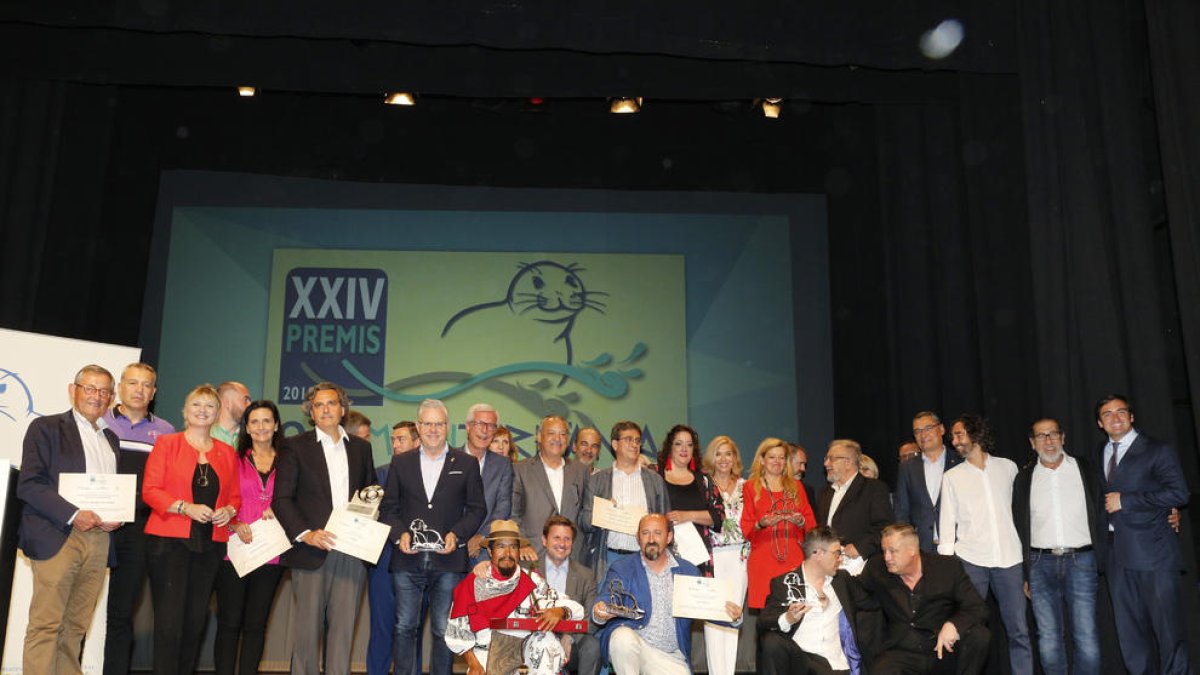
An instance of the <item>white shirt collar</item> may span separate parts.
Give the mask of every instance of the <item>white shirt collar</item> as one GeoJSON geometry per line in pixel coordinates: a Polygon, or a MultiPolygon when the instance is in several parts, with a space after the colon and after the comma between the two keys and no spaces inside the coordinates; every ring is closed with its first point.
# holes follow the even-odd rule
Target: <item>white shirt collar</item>
{"type": "Polygon", "coordinates": [[[348,435],[340,424],[338,427],[338,437],[336,440],[319,428],[320,427],[315,428],[317,440],[323,444],[335,445],[339,443],[343,443],[348,439],[348,435]]]}

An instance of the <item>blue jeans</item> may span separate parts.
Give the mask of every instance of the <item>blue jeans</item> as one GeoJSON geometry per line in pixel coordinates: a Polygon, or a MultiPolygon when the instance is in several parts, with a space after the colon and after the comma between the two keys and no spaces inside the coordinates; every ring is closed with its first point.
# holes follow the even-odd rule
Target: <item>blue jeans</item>
{"type": "Polygon", "coordinates": [[[978,566],[963,560],[962,564],[970,580],[982,598],[986,599],[989,587],[997,600],[1008,639],[1010,664],[1013,675],[1032,675],[1033,670],[1032,646],[1026,616],[1026,598],[1024,594],[1022,565],[1018,564],[1007,568],[987,567],[978,566]]]}
{"type": "Polygon", "coordinates": [[[453,656],[445,642],[444,636],[452,601],[454,588],[465,575],[461,573],[440,571],[432,568],[431,554],[424,554],[424,559],[418,569],[394,572],[392,576],[394,585],[397,611],[394,638],[393,666],[394,672],[402,675],[412,673],[417,650],[420,646],[422,606],[427,601],[430,611],[430,627],[432,637],[430,675],[452,675],[453,656]]]}
{"type": "Polygon", "coordinates": [[[1064,621],[1064,605],[1069,618],[1070,634],[1073,644],[1073,667],[1070,671],[1077,675],[1092,675],[1100,672],[1100,652],[1096,613],[1096,597],[1098,590],[1098,572],[1094,553],[1090,551],[1057,556],[1045,553],[1030,552],[1029,586],[1039,638],[1039,652],[1043,668],[1047,675],[1067,675],[1068,663],[1064,634],[1069,634],[1064,621]]]}

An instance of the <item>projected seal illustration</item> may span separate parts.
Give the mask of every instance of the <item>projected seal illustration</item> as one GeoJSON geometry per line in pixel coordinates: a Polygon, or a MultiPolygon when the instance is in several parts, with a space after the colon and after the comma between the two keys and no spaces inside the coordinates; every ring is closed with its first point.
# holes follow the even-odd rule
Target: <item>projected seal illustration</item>
{"type": "Polygon", "coordinates": [[[565,348],[565,364],[573,365],[574,353],[571,336],[577,319],[584,310],[591,309],[603,314],[606,303],[598,300],[596,296],[608,296],[605,292],[588,290],[579,274],[585,269],[573,263],[565,265],[548,259],[535,262],[519,264],[517,273],[512,277],[504,299],[469,306],[459,311],[448,320],[441,332],[443,339],[459,321],[473,314],[487,310],[505,308],[514,315],[525,316],[538,323],[562,325],[562,330],[553,338],[552,343],[561,342],[565,348]]]}
{"type": "Polygon", "coordinates": [[[34,408],[33,398],[30,389],[17,373],[0,367],[0,420],[5,420],[17,422],[42,416],[34,408]]]}

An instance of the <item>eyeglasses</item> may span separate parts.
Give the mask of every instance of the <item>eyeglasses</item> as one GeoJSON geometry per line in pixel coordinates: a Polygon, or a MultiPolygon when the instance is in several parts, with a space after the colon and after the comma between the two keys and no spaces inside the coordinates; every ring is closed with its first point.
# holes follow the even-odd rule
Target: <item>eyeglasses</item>
{"type": "Polygon", "coordinates": [[[1119,408],[1113,410],[1105,411],[1100,414],[1100,418],[1103,420],[1108,420],[1115,417],[1124,418],[1130,417],[1130,410],[1127,408],[1119,408]]]}
{"type": "Polygon", "coordinates": [[[935,424],[913,429],[913,435],[916,436],[931,432],[937,428],[940,424],[935,424]]]}
{"type": "Polygon", "coordinates": [[[482,421],[472,421],[467,423],[468,424],[487,431],[494,431],[498,429],[498,424],[494,423],[490,423],[482,421]]]}
{"type": "Polygon", "coordinates": [[[101,388],[89,385],[74,383],[74,386],[80,389],[88,396],[100,395],[103,398],[111,398],[115,392],[111,389],[101,388]]]}
{"type": "Polygon", "coordinates": [[[1032,437],[1037,441],[1044,442],[1050,440],[1056,440],[1062,437],[1062,433],[1058,430],[1053,432],[1035,433],[1032,437]]]}
{"type": "Polygon", "coordinates": [[[842,460],[851,461],[851,458],[846,456],[831,456],[826,457],[832,462],[842,460]]]}
{"type": "Polygon", "coordinates": [[[845,553],[844,549],[831,550],[829,549],[822,549],[824,550],[834,557],[840,559],[845,557],[845,553]]]}
{"type": "Polygon", "coordinates": [[[621,437],[617,439],[620,441],[626,443],[630,443],[640,445],[642,442],[642,438],[639,436],[635,436],[631,437],[621,437]]]}
{"type": "Polygon", "coordinates": [[[447,422],[443,421],[434,422],[426,421],[418,421],[417,425],[423,428],[430,429],[443,429],[447,426],[447,422]]]}

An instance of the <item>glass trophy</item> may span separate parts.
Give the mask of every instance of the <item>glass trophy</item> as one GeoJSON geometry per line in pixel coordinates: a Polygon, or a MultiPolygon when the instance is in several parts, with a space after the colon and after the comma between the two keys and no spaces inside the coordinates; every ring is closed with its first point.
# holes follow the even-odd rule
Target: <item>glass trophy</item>
{"type": "Polygon", "coordinates": [[[423,519],[418,518],[411,521],[409,529],[411,539],[410,546],[412,550],[419,552],[430,552],[443,550],[446,545],[441,533],[427,526],[423,519]]]}
{"type": "Polygon", "coordinates": [[[786,598],[781,604],[786,607],[796,603],[805,603],[805,586],[799,574],[795,572],[790,572],[784,576],[783,582],[786,590],[786,598]]]}

